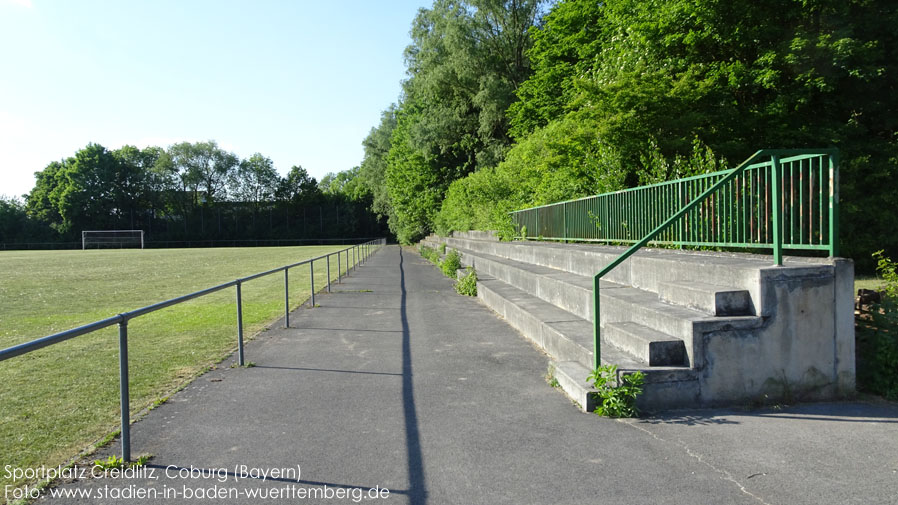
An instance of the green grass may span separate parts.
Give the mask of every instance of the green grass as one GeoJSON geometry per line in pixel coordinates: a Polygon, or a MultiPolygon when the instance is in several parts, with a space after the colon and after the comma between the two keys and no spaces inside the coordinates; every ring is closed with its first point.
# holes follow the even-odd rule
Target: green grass
{"type": "MultiPolygon", "coordinates": [[[[4,348],[238,278],[340,249],[342,246],[301,247],[87,251],[32,251],[0,252],[0,348],[4,348]]],[[[118,428],[118,350],[117,327],[111,327],[5,361],[0,362],[0,460],[4,466],[29,468],[62,464],[118,428]]],[[[236,345],[235,288],[231,288],[132,320],[129,324],[129,353],[131,412],[138,412],[153,405],[202,370],[224,358],[236,345]]],[[[243,292],[245,335],[252,335],[284,313],[283,272],[244,283],[243,292]]],[[[305,265],[290,270],[290,303],[296,307],[309,297],[309,267],[305,265]]],[[[316,290],[325,285],[325,263],[316,261],[316,290]]],[[[11,481],[0,471],[0,486],[25,484],[11,481]]],[[[331,276],[337,278],[336,257],[331,257],[331,276]]]]}
{"type": "Polygon", "coordinates": [[[881,277],[877,276],[871,276],[856,276],[855,281],[855,295],[858,289],[865,289],[876,290],[881,289],[885,281],[881,277]]]}

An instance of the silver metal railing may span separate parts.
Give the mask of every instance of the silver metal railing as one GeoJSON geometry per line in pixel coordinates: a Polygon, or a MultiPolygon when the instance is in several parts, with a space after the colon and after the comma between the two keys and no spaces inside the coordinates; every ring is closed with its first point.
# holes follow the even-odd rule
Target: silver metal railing
{"type": "Polygon", "coordinates": [[[119,328],[120,400],[121,420],[122,460],[131,461],[130,432],[130,413],[128,355],[128,322],[132,319],[181,303],[232,287],[236,287],[238,362],[241,367],[245,364],[244,351],[241,289],[242,283],[282,271],[284,272],[285,312],[285,327],[289,327],[289,269],[309,263],[310,275],[311,306],[315,307],[314,265],[315,261],[325,260],[327,264],[327,292],[331,291],[330,264],[330,256],[337,256],[337,283],[342,279],[341,256],[345,254],[346,275],[355,270],[375,251],[377,246],[386,245],[386,240],[381,238],[348,247],[344,249],[231,281],[202,290],[123,313],[118,315],[4,349],[0,351],[0,362],[27,353],[117,324],[119,328]]]}

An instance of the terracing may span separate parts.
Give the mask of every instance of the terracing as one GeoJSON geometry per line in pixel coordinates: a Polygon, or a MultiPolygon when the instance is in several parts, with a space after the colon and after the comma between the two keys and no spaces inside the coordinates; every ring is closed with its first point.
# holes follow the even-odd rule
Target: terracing
{"type": "MultiPolygon", "coordinates": [[[[647,376],[640,406],[648,410],[786,400],[822,400],[853,394],[855,383],[853,307],[853,264],[849,259],[785,257],[782,266],[774,266],[770,256],[663,249],[641,249],[601,280],[601,363],[618,365],[623,371],[640,370],[647,376]]],[[[593,410],[586,378],[593,368],[593,274],[622,254],[623,247],[531,241],[502,242],[485,232],[455,232],[452,237],[428,236],[422,244],[440,248],[442,244],[461,253],[463,264],[474,267],[478,275],[478,298],[549,355],[551,368],[561,387],[583,408],[593,410]]]]}

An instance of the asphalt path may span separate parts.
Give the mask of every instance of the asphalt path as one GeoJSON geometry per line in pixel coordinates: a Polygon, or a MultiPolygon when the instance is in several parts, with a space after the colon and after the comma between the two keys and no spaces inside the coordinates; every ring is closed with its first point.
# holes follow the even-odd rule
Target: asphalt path
{"type": "MultiPolygon", "coordinates": [[[[152,454],[149,465],[128,475],[104,475],[83,462],[76,469],[85,473],[56,484],[37,503],[371,503],[423,504],[898,504],[898,405],[867,402],[813,404],[760,410],[740,409],[684,411],[644,419],[612,420],[580,412],[565,395],[545,382],[547,358],[475,298],[458,296],[449,280],[413,250],[390,245],[326,293],[315,297],[319,307],[296,309],[286,330],[281,320],[246,346],[246,359],[256,366],[232,369],[227,361],[203,376],[132,426],[132,454],[152,454]]],[[[115,442],[95,458],[121,451],[115,442]]]]}

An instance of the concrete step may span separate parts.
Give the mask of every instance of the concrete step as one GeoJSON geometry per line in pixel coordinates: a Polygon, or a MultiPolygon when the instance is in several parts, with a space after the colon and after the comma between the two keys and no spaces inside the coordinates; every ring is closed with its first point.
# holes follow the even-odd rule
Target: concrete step
{"type": "MultiPolygon", "coordinates": [[[[583,408],[593,411],[592,400],[587,394],[591,389],[585,380],[591,371],[593,357],[592,324],[503,282],[478,274],[478,298],[501,316],[524,336],[550,355],[560,387],[583,408]]],[[[618,348],[603,338],[601,343],[602,355],[601,364],[615,364],[622,370],[639,370],[646,374],[646,389],[644,395],[654,403],[644,403],[654,409],[682,407],[690,404],[698,395],[698,377],[696,372],[687,366],[664,366],[652,367],[618,348]]]]}
{"type": "MultiPolygon", "coordinates": [[[[592,279],[587,277],[557,270],[552,268],[531,264],[461,249],[463,263],[473,267],[477,270],[542,299],[581,318],[592,320],[592,279]]],[[[617,286],[611,283],[602,283],[609,288],[617,286]]]]}
{"type": "MultiPolygon", "coordinates": [[[[641,371],[646,375],[642,394],[637,399],[636,406],[644,413],[687,407],[695,404],[700,396],[698,374],[693,371],[673,368],[663,369],[638,370],[619,367],[618,372],[641,371]]],[[[596,405],[596,400],[592,393],[597,392],[587,380],[592,370],[577,362],[552,361],[549,367],[561,390],[575,402],[583,412],[594,412],[596,405]]]]}
{"type": "Polygon", "coordinates": [[[552,361],[549,366],[551,374],[556,380],[561,390],[574,401],[581,410],[585,412],[592,412],[596,409],[595,400],[593,394],[597,391],[585,380],[591,373],[590,369],[577,362],[565,361],[552,361]]]}
{"type": "Polygon", "coordinates": [[[747,290],[694,281],[673,281],[659,283],[659,295],[661,299],[669,303],[680,305],[699,310],[717,316],[743,316],[755,314],[750,294],[747,290]]]}
{"type": "MultiPolygon", "coordinates": [[[[608,322],[631,321],[682,340],[686,343],[687,351],[691,351],[692,336],[698,324],[704,332],[718,329],[753,328],[761,323],[760,318],[752,316],[711,317],[708,313],[682,306],[662,302],[656,293],[603,280],[601,284],[601,322],[603,326],[608,322]]],[[[533,295],[581,318],[589,321],[593,319],[592,278],[541,266],[461,249],[463,263],[499,280],[533,295]]]]}
{"type": "Polygon", "coordinates": [[[593,361],[592,340],[592,324],[587,321],[505,283],[490,277],[478,269],[477,296],[482,302],[503,317],[509,324],[555,359],[562,361],[575,361],[590,367],[593,361]]]}
{"type": "Polygon", "coordinates": [[[601,335],[606,341],[627,352],[652,366],[682,366],[687,364],[687,354],[683,340],[654,330],[648,327],[632,322],[616,322],[605,324],[601,335]]]}
{"type": "MultiPolygon", "coordinates": [[[[665,249],[643,248],[608,274],[607,280],[617,283],[639,287],[657,293],[661,282],[676,282],[685,279],[751,290],[753,296],[758,295],[758,270],[772,265],[770,256],[744,254],[734,255],[696,251],[680,251],[665,249]]],[[[462,236],[437,238],[452,247],[552,268],[591,277],[625,251],[626,247],[591,244],[562,244],[553,242],[521,241],[502,242],[470,239],[462,236]]],[[[803,258],[790,258],[789,262],[803,262],[803,258]]]]}

